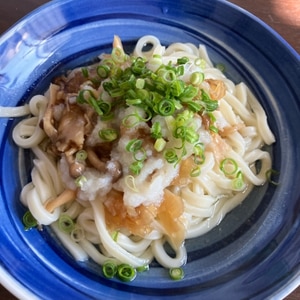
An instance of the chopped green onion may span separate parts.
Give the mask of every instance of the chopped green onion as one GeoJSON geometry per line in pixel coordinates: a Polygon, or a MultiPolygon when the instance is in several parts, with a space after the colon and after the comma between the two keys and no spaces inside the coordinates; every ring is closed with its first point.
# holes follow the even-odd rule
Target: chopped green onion
{"type": "Polygon", "coordinates": [[[128,187],[133,191],[135,192],[139,192],[135,184],[135,178],[131,175],[129,175],[125,177],[125,183],[127,186],[128,187]]]}
{"type": "Polygon", "coordinates": [[[125,62],[126,58],[126,56],[123,50],[124,49],[122,49],[118,47],[114,48],[113,49],[111,55],[112,58],[114,62],[118,63],[122,63],[125,62]]]}
{"type": "Polygon", "coordinates": [[[199,72],[193,72],[190,77],[190,83],[194,85],[199,85],[204,79],[204,74],[199,72]]]}
{"type": "Polygon", "coordinates": [[[194,156],[194,162],[196,165],[200,165],[204,163],[205,162],[204,145],[202,143],[198,143],[196,144],[195,144],[193,148],[194,156]]]}
{"type": "Polygon", "coordinates": [[[166,149],[164,152],[164,157],[168,163],[174,164],[172,163],[177,163],[179,160],[175,150],[173,149],[166,149]]]}
{"type": "Polygon", "coordinates": [[[193,128],[189,127],[187,127],[185,131],[186,135],[185,133],[185,140],[190,143],[193,144],[199,140],[199,135],[193,128]]]}
{"type": "Polygon", "coordinates": [[[176,74],[177,76],[181,76],[184,75],[184,70],[185,70],[183,65],[179,65],[176,69],[176,74]]]}
{"type": "Polygon", "coordinates": [[[141,162],[145,160],[146,158],[146,153],[144,149],[145,148],[140,148],[140,149],[134,152],[133,151],[133,156],[136,161],[141,161],[141,162]]]}
{"type": "Polygon", "coordinates": [[[175,82],[173,81],[176,80],[176,73],[172,70],[165,70],[167,71],[163,72],[162,77],[163,81],[167,83],[175,82]]]}
{"type": "Polygon", "coordinates": [[[73,241],[78,242],[83,240],[84,238],[85,240],[85,234],[84,230],[81,226],[77,226],[77,224],[74,229],[71,231],[70,236],[73,241]]]}
{"type": "Polygon", "coordinates": [[[136,84],[135,85],[137,89],[143,89],[145,84],[145,80],[143,78],[139,78],[136,80],[136,84]]]}
{"type": "Polygon", "coordinates": [[[28,209],[28,212],[27,210],[23,216],[22,220],[24,225],[24,228],[26,231],[35,227],[37,227],[38,224],[36,219],[35,219],[32,214],[28,209]]]}
{"type": "Polygon", "coordinates": [[[202,88],[201,92],[201,96],[203,103],[206,112],[212,112],[218,108],[219,104],[217,100],[212,100],[209,95],[210,94],[206,93],[202,88]]]}
{"type": "Polygon", "coordinates": [[[107,90],[107,91],[111,97],[116,98],[116,97],[120,97],[124,96],[125,92],[123,89],[119,88],[113,88],[115,89],[111,89],[107,90]]]}
{"type": "Polygon", "coordinates": [[[134,127],[135,126],[141,122],[142,121],[143,121],[141,117],[136,113],[135,114],[131,114],[126,116],[126,117],[123,118],[122,123],[125,127],[130,128],[134,127]]]}
{"type": "Polygon", "coordinates": [[[176,280],[180,280],[184,278],[184,273],[183,269],[178,267],[179,268],[172,268],[169,270],[169,274],[171,278],[171,279],[176,280]]]}
{"type": "Polygon", "coordinates": [[[196,60],[195,58],[194,64],[197,66],[201,67],[203,70],[206,66],[206,61],[204,59],[198,58],[196,60]]]}
{"type": "Polygon", "coordinates": [[[118,271],[118,267],[115,263],[111,261],[108,261],[103,264],[102,269],[104,276],[109,279],[113,278],[117,273],[118,271]]]}
{"type": "Polygon", "coordinates": [[[143,141],[140,139],[132,139],[126,146],[126,150],[129,152],[133,153],[140,149],[141,149],[143,141]]]}
{"type": "Polygon", "coordinates": [[[114,241],[116,242],[118,238],[118,233],[119,233],[116,229],[112,234],[112,236],[111,236],[114,241]]]}
{"type": "Polygon", "coordinates": [[[279,172],[273,169],[268,169],[270,170],[267,170],[265,174],[268,181],[270,183],[276,186],[279,185],[279,182],[277,182],[273,180],[272,179],[272,175],[279,175],[279,172]]]}
{"type": "Polygon", "coordinates": [[[225,65],[221,63],[217,63],[215,67],[221,71],[222,72],[226,71],[225,70],[225,65]]]}
{"type": "Polygon", "coordinates": [[[162,137],[161,124],[158,122],[154,122],[151,128],[151,136],[155,139],[163,138],[162,137]]]}
{"type": "Polygon", "coordinates": [[[189,58],[184,56],[185,57],[178,58],[177,60],[177,64],[187,64],[185,63],[189,62],[189,58]]]}
{"type": "Polygon", "coordinates": [[[85,176],[84,175],[80,175],[82,176],[77,177],[74,182],[77,187],[82,187],[85,182],[87,182],[87,180],[85,176]]]}
{"type": "Polygon", "coordinates": [[[138,57],[132,64],[131,69],[133,73],[139,75],[144,73],[145,71],[146,73],[146,62],[142,57],[138,57]]]}
{"type": "Polygon", "coordinates": [[[234,175],[238,170],[238,166],[237,162],[234,159],[230,158],[226,158],[222,160],[220,164],[220,170],[227,176],[234,175]]]}
{"type": "Polygon", "coordinates": [[[180,99],[180,100],[184,102],[191,101],[198,93],[198,88],[195,87],[191,85],[189,85],[183,90],[185,91],[181,94],[180,99]]]}
{"type": "Polygon", "coordinates": [[[201,174],[201,170],[200,166],[197,166],[191,170],[190,175],[192,177],[196,177],[200,175],[201,174]]]}
{"type": "Polygon", "coordinates": [[[136,275],[136,269],[131,266],[127,264],[122,264],[117,267],[117,273],[118,277],[121,281],[128,282],[129,282],[135,279],[136,275]]]}
{"type": "Polygon", "coordinates": [[[144,272],[149,270],[149,265],[148,264],[146,265],[140,266],[136,268],[137,272],[144,272]]]}
{"type": "Polygon", "coordinates": [[[202,110],[203,106],[199,103],[195,101],[190,101],[186,102],[186,103],[189,109],[193,112],[198,112],[202,110]]]}
{"type": "Polygon", "coordinates": [[[173,101],[169,99],[164,99],[160,101],[157,106],[157,111],[160,115],[165,116],[169,116],[174,114],[175,110],[175,106],[173,101]]]}
{"type": "Polygon", "coordinates": [[[99,65],[97,68],[97,73],[100,78],[107,78],[109,75],[110,71],[110,67],[107,65],[99,65]]]}
{"type": "Polygon", "coordinates": [[[75,226],[74,222],[71,217],[65,214],[63,214],[59,217],[58,222],[58,227],[62,232],[67,233],[71,233],[75,226]]]}
{"type": "Polygon", "coordinates": [[[132,163],[129,168],[131,172],[135,175],[139,175],[141,171],[141,170],[143,167],[143,162],[141,161],[136,161],[132,163]]]}
{"type": "Polygon", "coordinates": [[[167,142],[162,138],[158,138],[155,142],[154,145],[154,149],[158,152],[164,151],[163,150],[165,147],[167,142]]]}
{"type": "Polygon", "coordinates": [[[209,128],[209,130],[215,133],[218,133],[219,129],[215,126],[214,125],[210,125],[209,128]]]}
{"type": "Polygon", "coordinates": [[[118,134],[116,130],[111,128],[107,128],[109,129],[105,129],[99,130],[99,134],[98,132],[100,138],[105,141],[110,142],[116,140],[118,136],[118,134]]]}
{"type": "Polygon", "coordinates": [[[86,160],[87,158],[87,153],[86,151],[82,149],[83,150],[78,150],[80,151],[76,152],[75,156],[75,160],[79,162],[82,162],[86,160]]]}
{"type": "Polygon", "coordinates": [[[238,171],[235,179],[233,179],[232,184],[232,185],[234,189],[239,191],[240,190],[244,188],[245,184],[243,177],[243,175],[241,171],[238,171]]]}
{"type": "Polygon", "coordinates": [[[91,90],[87,89],[84,89],[80,91],[77,98],[77,101],[79,104],[88,103],[88,102],[90,98],[94,98],[93,92],[91,90]]]}
{"type": "Polygon", "coordinates": [[[170,88],[172,93],[175,97],[179,97],[184,91],[185,85],[184,81],[180,80],[177,80],[172,83],[170,88]]]}
{"type": "Polygon", "coordinates": [[[88,69],[86,67],[82,67],[84,68],[81,68],[82,74],[85,78],[88,78],[89,74],[88,69]]]}

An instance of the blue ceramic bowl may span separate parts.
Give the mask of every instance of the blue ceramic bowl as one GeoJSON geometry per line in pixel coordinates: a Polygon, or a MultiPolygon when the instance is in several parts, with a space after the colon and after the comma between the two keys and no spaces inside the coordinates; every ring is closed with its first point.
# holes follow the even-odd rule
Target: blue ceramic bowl
{"type": "Polygon", "coordinates": [[[188,262],[185,268],[186,277],[177,283],[169,280],[164,269],[154,265],[149,272],[140,274],[135,281],[127,284],[103,278],[98,266],[91,262],[77,264],[58,242],[49,230],[24,232],[21,218],[25,209],[20,203],[19,196],[21,188],[20,176],[28,180],[31,165],[29,159],[22,163],[18,162],[18,149],[11,140],[12,129],[19,120],[1,119],[0,136],[1,183],[0,192],[0,275],[2,281],[14,294],[45,299],[61,299],[62,295],[68,299],[148,299],[159,296],[168,299],[223,299],[225,294],[227,299],[264,299],[270,296],[283,297],[298,285],[300,269],[300,143],[299,135],[300,121],[300,64],[298,54],[277,34],[256,18],[226,1],[186,0],[129,0],[125,1],[85,0],[78,1],[64,0],[50,2],[23,19],[0,38],[0,104],[6,106],[18,106],[35,94],[44,92],[53,76],[79,65],[87,63],[103,51],[110,51],[113,34],[118,34],[124,42],[126,50],[130,51],[139,37],[148,34],[156,35],[165,45],[176,41],[206,44],[213,62],[226,64],[226,75],[236,82],[245,81],[260,100],[267,113],[269,122],[277,140],[272,148],[273,166],[280,171],[280,185],[255,189],[243,204],[230,213],[218,227],[202,237],[187,241],[188,262]]]}

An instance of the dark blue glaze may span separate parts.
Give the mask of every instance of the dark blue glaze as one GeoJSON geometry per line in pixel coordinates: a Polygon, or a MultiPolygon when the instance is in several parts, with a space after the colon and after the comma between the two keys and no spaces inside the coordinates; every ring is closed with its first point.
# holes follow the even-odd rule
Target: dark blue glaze
{"type": "MultiPolygon", "coordinates": [[[[214,63],[223,62],[226,66],[226,75],[236,82],[245,81],[260,100],[267,113],[269,122],[277,140],[276,144],[271,148],[274,168],[280,171],[279,186],[256,188],[243,204],[230,213],[218,227],[200,238],[186,242],[189,253],[188,263],[184,268],[186,275],[182,281],[174,282],[168,278],[167,271],[155,265],[148,272],[140,274],[134,282],[126,284],[102,278],[100,267],[91,262],[78,263],[63,249],[50,230],[25,232],[20,220],[25,210],[18,200],[21,187],[19,176],[18,151],[11,138],[12,129],[18,120],[0,119],[0,159],[1,163],[0,196],[0,266],[32,293],[43,299],[60,299],[64,296],[68,299],[146,299],[161,296],[167,299],[265,299],[272,296],[279,298],[284,296],[299,282],[300,242],[300,143],[299,139],[300,117],[300,68],[299,55],[275,32],[255,17],[225,1],[159,0],[119,1],[89,0],[74,1],[64,0],[50,2],[24,18],[0,38],[0,103],[5,106],[20,105],[35,94],[44,92],[53,76],[79,65],[88,63],[101,52],[110,50],[113,34],[119,34],[129,52],[140,35],[154,34],[166,45],[176,41],[206,44],[214,63]]],[[[28,156],[22,168],[28,178],[31,164],[28,156]]]]}

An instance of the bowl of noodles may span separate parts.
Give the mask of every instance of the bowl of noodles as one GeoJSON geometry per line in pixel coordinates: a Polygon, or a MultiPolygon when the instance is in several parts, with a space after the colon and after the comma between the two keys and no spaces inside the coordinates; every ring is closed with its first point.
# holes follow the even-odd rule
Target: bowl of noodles
{"type": "Polygon", "coordinates": [[[1,104],[1,189],[0,254],[3,283],[13,281],[8,287],[15,295],[48,299],[67,295],[76,299],[115,299],[163,297],[167,299],[218,299],[225,293],[232,299],[282,297],[298,284],[300,237],[299,233],[300,165],[298,132],[300,107],[297,77],[299,73],[299,56],[272,30],[252,16],[224,1],[127,1],[123,3],[85,0],[78,2],[65,0],[50,2],[33,12],[0,38],[1,59],[0,94],[1,104]]]}

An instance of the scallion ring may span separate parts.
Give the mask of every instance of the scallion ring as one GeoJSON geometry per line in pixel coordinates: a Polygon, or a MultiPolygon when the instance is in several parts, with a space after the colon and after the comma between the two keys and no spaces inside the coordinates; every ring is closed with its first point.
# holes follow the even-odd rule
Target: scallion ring
{"type": "Polygon", "coordinates": [[[62,232],[67,233],[71,233],[74,228],[75,228],[75,224],[72,218],[69,216],[65,214],[63,214],[59,217],[58,222],[58,227],[62,232]]]}
{"type": "Polygon", "coordinates": [[[171,278],[171,279],[176,280],[180,280],[184,278],[184,273],[183,269],[178,267],[179,268],[173,268],[169,269],[169,274],[171,278]]]}
{"type": "Polygon", "coordinates": [[[82,175],[78,177],[74,180],[75,185],[80,188],[84,185],[85,182],[87,182],[87,178],[83,175],[82,175]]]}
{"type": "Polygon", "coordinates": [[[86,151],[82,149],[82,150],[77,151],[75,155],[75,160],[79,162],[82,162],[86,160],[87,158],[87,153],[86,151]]]}
{"type": "Polygon", "coordinates": [[[111,55],[112,58],[114,62],[118,63],[122,63],[125,62],[126,58],[126,56],[123,50],[124,49],[122,49],[118,47],[114,48],[113,49],[111,55]]]}
{"type": "Polygon", "coordinates": [[[190,175],[192,177],[196,177],[200,175],[201,174],[201,170],[200,166],[197,166],[191,170],[190,175]]]}
{"type": "Polygon", "coordinates": [[[166,149],[164,152],[164,157],[167,162],[173,164],[173,163],[177,163],[178,161],[179,160],[175,150],[173,149],[166,149]]]}
{"type": "Polygon", "coordinates": [[[222,160],[220,164],[220,169],[226,176],[230,176],[235,174],[238,170],[238,165],[236,161],[234,159],[230,158],[226,158],[222,160]]]}
{"type": "Polygon", "coordinates": [[[244,188],[245,184],[243,177],[243,175],[241,171],[238,171],[236,176],[237,177],[233,179],[232,183],[233,189],[239,191],[244,188]]]}
{"type": "Polygon", "coordinates": [[[97,68],[97,73],[100,78],[104,79],[108,77],[110,72],[110,67],[107,65],[99,65],[97,68]]]}
{"type": "Polygon", "coordinates": [[[143,140],[139,139],[131,139],[133,140],[129,140],[131,141],[127,143],[126,148],[127,151],[133,153],[139,150],[142,146],[143,140]]]}
{"type": "Polygon", "coordinates": [[[279,182],[277,182],[273,180],[272,179],[272,175],[279,175],[279,172],[273,169],[268,169],[270,170],[267,170],[265,174],[268,181],[270,183],[276,186],[279,185],[279,182]]]}
{"type": "Polygon", "coordinates": [[[38,225],[37,220],[33,217],[32,213],[28,210],[28,212],[27,210],[23,216],[22,220],[24,225],[25,230],[28,230],[37,226],[38,225]]]}
{"type": "Polygon", "coordinates": [[[169,116],[174,114],[175,110],[175,105],[173,101],[169,99],[164,99],[160,101],[157,106],[157,113],[163,116],[169,116]]]}
{"type": "Polygon", "coordinates": [[[139,175],[143,166],[144,165],[142,161],[136,161],[132,163],[129,168],[131,172],[135,175],[139,175]]]}
{"type": "Polygon", "coordinates": [[[101,139],[105,141],[110,142],[115,140],[119,137],[118,136],[117,130],[116,130],[112,128],[106,128],[108,129],[103,129],[99,130],[98,134],[101,139]]]}
{"type": "Polygon", "coordinates": [[[122,264],[117,267],[117,275],[120,280],[125,282],[129,282],[135,279],[137,273],[136,269],[131,266],[128,264],[122,264]]]}
{"type": "Polygon", "coordinates": [[[108,261],[103,264],[102,269],[103,274],[106,278],[111,279],[116,275],[118,270],[118,266],[113,262],[112,261],[108,261]]]}
{"type": "Polygon", "coordinates": [[[148,264],[146,265],[140,266],[136,268],[137,272],[144,272],[149,270],[149,265],[148,264]]]}

